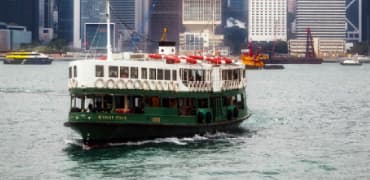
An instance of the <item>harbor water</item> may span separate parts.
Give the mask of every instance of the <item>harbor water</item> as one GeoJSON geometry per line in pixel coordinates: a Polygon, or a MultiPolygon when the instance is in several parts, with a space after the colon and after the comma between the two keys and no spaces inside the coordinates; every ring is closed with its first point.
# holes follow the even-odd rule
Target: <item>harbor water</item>
{"type": "Polygon", "coordinates": [[[186,138],[169,138],[118,144],[113,144],[105,148],[87,149],[81,146],[76,139],[78,135],[62,125],[67,119],[70,101],[67,88],[68,62],[54,62],[50,65],[0,65],[0,179],[153,179],[361,179],[370,179],[370,63],[354,67],[342,66],[336,63],[316,65],[285,65],[285,70],[248,70],[248,105],[252,114],[251,118],[242,124],[244,131],[233,134],[220,133],[186,138]]]}

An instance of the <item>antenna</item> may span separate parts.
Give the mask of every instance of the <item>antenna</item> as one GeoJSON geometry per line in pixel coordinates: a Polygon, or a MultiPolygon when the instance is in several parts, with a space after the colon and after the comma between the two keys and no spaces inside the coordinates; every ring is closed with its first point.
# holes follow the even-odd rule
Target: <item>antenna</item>
{"type": "Polygon", "coordinates": [[[111,41],[110,36],[111,38],[110,22],[110,1],[108,0],[106,0],[106,14],[107,30],[107,61],[111,61],[112,59],[112,52],[111,41]]]}

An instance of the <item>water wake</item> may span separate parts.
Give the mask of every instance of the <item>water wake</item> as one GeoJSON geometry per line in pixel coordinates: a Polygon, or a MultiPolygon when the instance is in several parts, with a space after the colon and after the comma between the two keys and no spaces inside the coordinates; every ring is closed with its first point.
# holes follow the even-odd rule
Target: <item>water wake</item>
{"type": "Polygon", "coordinates": [[[65,139],[64,142],[69,145],[74,146],[80,147],[85,150],[88,150],[96,148],[109,147],[130,146],[141,146],[145,145],[162,144],[169,144],[181,146],[185,146],[190,144],[192,143],[196,143],[205,141],[209,141],[226,140],[226,141],[237,138],[235,135],[221,132],[216,132],[218,133],[207,133],[203,135],[194,135],[193,137],[189,137],[179,138],[177,137],[159,138],[151,140],[135,141],[131,141],[119,143],[110,143],[95,145],[87,145],[83,143],[82,139],[65,139]]]}

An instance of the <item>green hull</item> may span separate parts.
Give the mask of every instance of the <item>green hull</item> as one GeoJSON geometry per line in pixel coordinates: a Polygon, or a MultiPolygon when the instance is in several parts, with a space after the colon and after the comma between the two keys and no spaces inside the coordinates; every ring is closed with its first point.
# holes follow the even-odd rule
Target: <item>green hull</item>
{"type": "Polygon", "coordinates": [[[182,124],[175,124],[135,123],[91,122],[66,122],[64,126],[70,127],[80,134],[82,136],[84,144],[90,144],[112,142],[121,142],[134,141],[158,138],[171,137],[190,137],[196,134],[202,135],[206,133],[223,132],[231,132],[240,129],[239,125],[251,115],[247,115],[239,119],[221,121],[217,122],[192,125],[182,124]]]}
{"type": "Polygon", "coordinates": [[[229,132],[239,128],[240,123],[247,119],[250,115],[247,108],[245,98],[245,88],[231,91],[225,91],[217,93],[211,92],[199,92],[195,93],[183,92],[172,92],[154,91],[132,90],[102,89],[72,89],[70,94],[78,96],[88,97],[92,98],[95,94],[99,94],[115,96],[124,96],[140,97],[143,101],[149,97],[157,96],[161,99],[160,106],[154,107],[147,104],[147,102],[140,106],[139,111],[134,108],[133,111],[126,112],[116,111],[115,107],[108,109],[86,112],[87,110],[78,108],[74,109],[72,108],[69,114],[69,120],[64,125],[71,128],[80,134],[85,144],[133,141],[167,137],[189,137],[198,134],[200,135],[209,132],[229,132]],[[173,106],[165,105],[164,99],[169,97],[174,98],[179,101],[182,99],[187,99],[194,102],[191,110],[183,111],[184,107],[179,105],[173,106]],[[225,97],[236,96],[238,94],[243,96],[238,104],[226,105],[225,97]],[[198,100],[204,100],[205,98],[208,102],[204,108],[198,100]]]}

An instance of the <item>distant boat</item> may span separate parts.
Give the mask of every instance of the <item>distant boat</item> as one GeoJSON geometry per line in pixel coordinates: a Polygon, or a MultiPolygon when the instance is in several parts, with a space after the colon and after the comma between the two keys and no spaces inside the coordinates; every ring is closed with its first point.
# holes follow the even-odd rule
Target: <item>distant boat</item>
{"type": "Polygon", "coordinates": [[[46,55],[41,53],[35,52],[25,52],[21,51],[23,52],[11,52],[7,53],[3,62],[5,63],[3,64],[51,64],[53,60],[46,55]]]}
{"type": "Polygon", "coordinates": [[[358,55],[353,56],[351,59],[347,59],[345,60],[340,62],[341,65],[362,65],[362,61],[361,63],[358,59],[358,55]]]}

